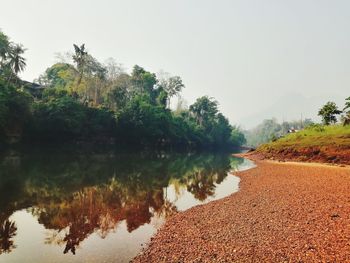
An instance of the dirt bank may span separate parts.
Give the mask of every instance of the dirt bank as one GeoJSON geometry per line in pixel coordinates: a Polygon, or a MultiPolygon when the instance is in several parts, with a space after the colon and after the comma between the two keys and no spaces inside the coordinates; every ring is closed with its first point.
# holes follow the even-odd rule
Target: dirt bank
{"type": "Polygon", "coordinates": [[[310,165],[257,161],[258,167],[238,174],[241,178],[240,191],[228,197],[205,205],[194,207],[169,219],[152,240],[146,251],[133,260],[136,262],[310,262],[350,262],[350,167],[333,167],[321,165],[310,165]]]}
{"type": "Polygon", "coordinates": [[[284,161],[310,162],[339,164],[350,165],[350,149],[348,146],[344,147],[335,147],[329,146],[325,147],[315,146],[313,147],[287,147],[280,149],[272,147],[267,147],[259,148],[255,151],[250,153],[252,156],[252,158],[259,159],[268,159],[284,161]]]}

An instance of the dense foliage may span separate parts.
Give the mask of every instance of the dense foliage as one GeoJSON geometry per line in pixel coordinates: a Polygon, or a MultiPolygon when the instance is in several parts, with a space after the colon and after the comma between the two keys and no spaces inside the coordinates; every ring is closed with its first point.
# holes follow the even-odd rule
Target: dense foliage
{"type": "Polygon", "coordinates": [[[239,128],[231,126],[227,118],[220,113],[218,107],[218,102],[207,96],[200,97],[191,107],[178,106],[175,112],[170,109],[170,101],[173,97],[178,96],[185,86],[179,76],[172,76],[166,73],[154,74],[136,65],[129,75],[124,69],[112,59],[103,64],[89,54],[84,45],[74,45],[74,51],[69,58],[56,63],[47,69],[37,80],[40,85],[19,80],[18,73],[25,68],[25,59],[21,56],[24,51],[21,45],[13,44],[7,36],[0,32],[0,56],[1,60],[0,83],[0,136],[2,141],[15,141],[21,138],[27,142],[49,141],[54,142],[95,142],[124,144],[128,146],[148,147],[215,148],[239,146],[245,143],[245,139],[239,128]]]}
{"type": "Polygon", "coordinates": [[[22,134],[22,130],[31,114],[30,109],[32,100],[31,96],[24,92],[16,89],[11,84],[7,84],[2,80],[0,78],[0,141],[5,139],[6,135],[10,134],[14,137],[18,137],[22,134]]]}

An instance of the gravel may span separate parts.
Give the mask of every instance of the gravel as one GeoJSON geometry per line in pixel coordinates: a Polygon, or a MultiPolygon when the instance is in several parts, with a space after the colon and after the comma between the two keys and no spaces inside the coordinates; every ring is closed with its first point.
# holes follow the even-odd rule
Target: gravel
{"type": "Polygon", "coordinates": [[[149,245],[133,262],[350,262],[350,167],[334,167],[322,165],[281,163],[265,161],[256,161],[258,167],[237,174],[241,177],[240,191],[225,198],[192,208],[184,212],[179,213],[168,220],[151,241],[149,245]]]}

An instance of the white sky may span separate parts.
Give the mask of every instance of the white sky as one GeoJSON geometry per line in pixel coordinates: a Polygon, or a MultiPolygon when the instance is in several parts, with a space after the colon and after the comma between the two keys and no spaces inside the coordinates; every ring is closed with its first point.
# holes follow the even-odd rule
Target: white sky
{"type": "Polygon", "coordinates": [[[229,0],[97,0],[0,0],[0,28],[16,42],[22,43],[26,48],[27,68],[23,75],[26,80],[33,80],[55,61],[55,52],[73,51],[72,43],[85,43],[90,53],[102,61],[112,56],[129,70],[135,63],[153,72],[163,70],[182,77],[187,87],[183,94],[190,104],[201,95],[214,96],[220,103],[220,109],[234,123],[251,126],[262,118],[275,116],[279,118],[292,119],[300,115],[314,117],[319,106],[327,100],[334,100],[339,103],[350,95],[350,1],[327,0],[243,0],[239,1],[229,0]],[[289,93],[297,106],[298,96],[304,103],[309,99],[316,102],[306,109],[287,110],[282,108],[288,100],[289,93]]]}

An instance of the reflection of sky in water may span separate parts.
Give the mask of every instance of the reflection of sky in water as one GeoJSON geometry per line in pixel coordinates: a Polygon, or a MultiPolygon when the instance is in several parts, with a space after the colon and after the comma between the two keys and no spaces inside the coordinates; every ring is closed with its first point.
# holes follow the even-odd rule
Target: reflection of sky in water
{"type": "Polygon", "coordinates": [[[184,188],[180,189],[180,194],[178,193],[174,184],[170,184],[164,191],[166,194],[168,200],[176,205],[178,211],[183,211],[188,209],[194,206],[207,203],[211,201],[223,198],[233,193],[238,191],[240,178],[234,175],[234,171],[243,171],[255,167],[255,164],[251,161],[247,159],[244,159],[243,162],[233,169],[224,180],[224,181],[219,184],[215,184],[215,195],[207,197],[203,202],[197,199],[189,192],[184,188]]]}
{"type": "Polygon", "coordinates": [[[235,171],[243,171],[256,167],[256,165],[252,161],[247,159],[243,159],[242,162],[242,163],[238,164],[240,165],[236,167],[233,169],[233,173],[235,171]]]}
{"type": "Polygon", "coordinates": [[[10,219],[16,222],[18,229],[18,233],[15,239],[16,247],[10,254],[4,254],[0,256],[0,262],[8,263],[15,262],[50,262],[54,263],[67,262],[127,262],[139,253],[142,246],[140,245],[148,242],[149,238],[155,233],[156,229],[153,225],[161,225],[156,221],[162,220],[158,218],[153,218],[150,224],[146,224],[129,233],[127,229],[125,221],[120,222],[116,227],[114,233],[110,233],[103,240],[96,232],[91,235],[80,244],[79,252],[74,255],[70,253],[63,254],[64,244],[57,246],[44,243],[47,236],[51,231],[44,228],[31,213],[24,210],[13,213],[10,219]]]}
{"type": "MultiPolygon", "coordinates": [[[[128,230],[127,221],[124,219],[119,221],[109,229],[112,231],[105,235],[100,234],[98,229],[88,235],[82,240],[76,248],[76,254],[69,253],[63,254],[65,246],[64,237],[69,233],[69,227],[60,231],[52,229],[45,229],[44,225],[38,222],[38,215],[34,216],[30,209],[24,209],[14,212],[9,219],[17,224],[17,234],[13,239],[15,247],[11,253],[4,253],[0,255],[0,262],[8,263],[15,262],[27,262],[31,263],[50,262],[127,262],[139,253],[144,245],[148,242],[150,238],[165,221],[165,215],[163,210],[157,212],[150,207],[149,211],[152,215],[149,223],[141,221],[130,233],[128,230]],[[53,239],[60,242],[48,244],[47,239],[56,235],[58,235],[53,239]]],[[[170,178],[169,186],[161,188],[164,202],[163,206],[169,206],[169,211],[176,207],[178,211],[183,211],[197,205],[206,203],[210,201],[222,198],[238,190],[239,178],[233,175],[234,171],[247,169],[253,166],[252,162],[246,160],[237,162],[237,159],[227,157],[233,161],[232,174],[228,171],[226,172],[227,176],[220,180],[220,175],[215,172],[219,168],[215,166],[211,166],[204,168],[196,164],[185,179],[177,177],[170,178]],[[195,197],[194,191],[202,190],[202,186],[206,191],[204,194],[204,199],[200,200],[195,197]],[[193,184],[195,188],[191,193],[188,186],[193,184]],[[208,181],[206,170],[210,171],[211,176],[208,181]]]]}
{"type": "Polygon", "coordinates": [[[185,188],[180,189],[180,194],[177,194],[174,185],[170,185],[170,186],[166,188],[164,192],[167,194],[167,199],[171,202],[175,204],[179,211],[183,211],[188,209],[196,205],[204,204],[211,201],[222,198],[228,195],[237,191],[238,190],[239,178],[231,174],[229,174],[224,180],[221,184],[215,184],[216,187],[214,195],[207,198],[203,202],[195,198],[192,193],[188,192],[185,188]]]}

